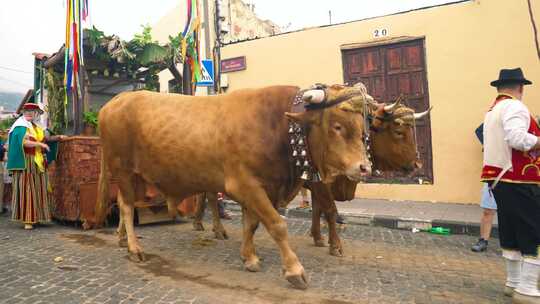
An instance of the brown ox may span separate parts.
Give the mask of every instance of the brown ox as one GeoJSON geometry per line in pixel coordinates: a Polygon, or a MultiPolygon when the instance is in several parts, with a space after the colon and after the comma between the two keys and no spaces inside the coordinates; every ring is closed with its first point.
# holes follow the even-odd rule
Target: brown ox
{"type": "Polygon", "coordinates": [[[331,86],[323,90],[314,90],[303,93],[314,103],[319,103],[319,107],[300,113],[288,113],[299,88],[289,86],[274,86],[261,89],[246,89],[219,96],[196,97],[140,91],[120,94],[101,109],[99,116],[102,157],[96,216],[98,225],[104,220],[108,172],[114,173],[119,185],[118,205],[126,228],[130,257],[145,260],[143,251],[134,233],[133,222],[133,202],[140,197],[143,183],[151,184],[171,199],[178,201],[188,196],[206,191],[224,192],[242,204],[244,216],[241,254],[247,269],[259,269],[259,259],[255,253],[253,234],[260,221],[279,247],[286,279],[298,288],[306,288],[307,284],[303,267],[289,245],[286,224],[274,208],[291,200],[302,186],[302,181],[296,172],[288,139],[288,118],[300,124],[306,129],[308,144],[314,166],[318,169],[324,182],[329,183],[342,174],[356,181],[371,172],[363,142],[363,122],[364,96],[358,87],[331,86]]]}
{"type": "MultiPolygon", "coordinates": [[[[430,112],[416,113],[411,109],[400,104],[401,97],[396,103],[386,106],[378,106],[374,113],[373,123],[370,134],[372,140],[371,153],[374,162],[372,167],[384,171],[401,171],[410,172],[419,167],[421,162],[417,159],[418,154],[416,145],[414,124],[416,119],[422,119],[430,112]]],[[[357,182],[349,179],[345,176],[339,176],[333,183],[327,184],[307,182],[305,186],[312,191],[312,222],[311,233],[316,246],[324,247],[324,241],[320,229],[320,218],[323,213],[328,224],[329,250],[331,255],[343,256],[343,248],[336,229],[337,208],[334,200],[341,201],[351,200],[354,198],[357,182]]]]}
{"type": "MultiPolygon", "coordinates": [[[[402,171],[409,172],[418,167],[420,162],[417,158],[417,150],[414,133],[414,123],[416,119],[421,119],[427,115],[429,111],[421,113],[416,113],[411,109],[400,104],[401,98],[395,103],[387,106],[373,102],[373,121],[370,134],[372,141],[371,151],[374,162],[374,168],[384,171],[402,171]]],[[[336,228],[337,209],[334,201],[352,200],[354,198],[357,182],[351,180],[345,176],[338,176],[335,181],[329,184],[308,182],[303,185],[312,191],[312,222],[311,233],[316,245],[322,248],[325,244],[320,229],[320,218],[323,213],[328,223],[329,237],[329,250],[331,255],[343,256],[343,249],[336,228]]],[[[213,229],[217,239],[227,239],[227,234],[217,214],[217,201],[215,193],[207,193],[200,196],[199,201],[204,201],[206,196],[212,209],[213,223],[213,229]]],[[[202,218],[204,214],[204,204],[200,204],[193,225],[196,230],[204,230],[202,223],[202,218]]],[[[368,101],[373,99],[367,95],[368,101]]]]}

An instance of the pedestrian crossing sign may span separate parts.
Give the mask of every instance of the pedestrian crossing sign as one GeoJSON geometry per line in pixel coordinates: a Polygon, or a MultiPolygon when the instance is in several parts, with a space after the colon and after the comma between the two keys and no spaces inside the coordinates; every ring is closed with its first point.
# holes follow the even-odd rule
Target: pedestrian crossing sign
{"type": "Polygon", "coordinates": [[[201,78],[199,82],[197,82],[197,86],[213,86],[214,84],[214,74],[213,61],[209,59],[204,59],[203,61],[202,59],[201,72],[201,78]]]}

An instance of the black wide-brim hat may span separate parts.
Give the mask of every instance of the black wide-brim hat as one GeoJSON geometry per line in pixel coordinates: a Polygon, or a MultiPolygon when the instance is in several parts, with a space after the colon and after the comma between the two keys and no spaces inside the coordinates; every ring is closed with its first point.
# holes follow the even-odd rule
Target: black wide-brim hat
{"type": "Polygon", "coordinates": [[[516,68],[514,69],[504,69],[500,70],[499,77],[500,78],[496,80],[491,82],[491,86],[496,87],[506,84],[518,84],[529,85],[533,83],[525,78],[521,68],[516,68]]]}

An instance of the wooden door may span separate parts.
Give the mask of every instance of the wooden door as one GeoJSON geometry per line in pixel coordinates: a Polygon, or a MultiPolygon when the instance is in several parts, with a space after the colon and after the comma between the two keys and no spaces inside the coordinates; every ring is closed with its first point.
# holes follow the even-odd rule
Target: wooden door
{"type": "MultiPolygon", "coordinates": [[[[402,93],[407,97],[406,105],[412,108],[417,112],[426,111],[429,107],[429,101],[425,63],[424,38],[411,41],[343,50],[342,55],[345,83],[363,82],[366,86],[370,95],[380,102],[391,103],[402,93]]],[[[413,176],[408,176],[398,173],[386,174],[383,181],[404,183],[433,182],[432,155],[430,121],[429,117],[417,122],[417,146],[424,167],[413,176]]],[[[381,178],[374,178],[372,182],[381,182],[381,178]]]]}

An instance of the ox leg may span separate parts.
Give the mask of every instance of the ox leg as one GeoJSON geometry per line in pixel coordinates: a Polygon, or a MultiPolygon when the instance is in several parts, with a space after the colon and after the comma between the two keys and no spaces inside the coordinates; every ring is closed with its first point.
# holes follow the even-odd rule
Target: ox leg
{"type": "MultiPolygon", "coordinates": [[[[312,192],[312,216],[311,235],[313,238],[315,246],[320,247],[325,247],[324,238],[321,233],[321,225],[320,220],[322,212],[317,197],[316,192],[312,192]]],[[[320,187],[325,185],[314,185],[311,187],[320,187]]]]}
{"type": "Polygon", "coordinates": [[[255,232],[259,225],[259,221],[256,216],[245,208],[242,209],[243,215],[243,239],[241,247],[241,256],[244,263],[245,269],[252,272],[256,272],[260,271],[260,261],[256,253],[254,243],[253,241],[255,232]]]}
{"type": "Polygon", "coordinates": [[[341,241],[337,232],[336,222],[337,218],[337,208],[333,199],[330,189],[325,185],[321,184],[313,187],[312,192],[313,201],[314,201],[313,205],[317,204],[325,216],[326,220],[328,224],[328,236],[329,250],[330,254],[335,256],[342,257],[343,255],[343,250],[342,246],[341,241]]]}
{"type": "Polygon", "coordinates": [[[202,220],[204,216],[207,203],[206,202],[206,193],[202,193],[202,194],[197,195],[197,207],[194,219],[193,225],[193,229],[197,231],[203,231],[205,230],[203,225],[202,220]]]}
{"type": "Polygon", "coordinates": [[[344,253],[341,241],[337,232],[337,208],[334,201],[330,200],[329,202],[330,206],[324,213],[328,224],[328,228],[329,238],[328,242],[330,247],[329,251],[332,256],[342,257],[344,253]]]}
{"type": "Polygon", "coordinates": [[[307,289],[307,281],[304,269],[289,244],[288,238],[287,225],[274,207],[263,189],[259,185],[252,182],[256,178],[248,178],[241,184],[229,185],[227,193],[231,194],[240,201],[244,203],[246,208],[261,220],[266,229],[279,247],[282,261],[283,272],[286,278],[295,288],[302,289],[307,289]]]}
{"type": "Polygon", "coordinates": [[[137,238],[134,231],[134,205],[135,197],[134,184],[130,177],[129,179],[123,178],[125,179],[121,179],[120,185],[120,189],[118,197],[118,202],[120,211],[122,216],[126,231],[127,235],[128,251],[130,260],[137,261],[145,261],[146,258],[137,238]]]}
{"type": "Polygon", "coordinates": [[[212,213],[213,225],[213,230],[217,239],[223,240],[228,239],[228,236],[226,231],[221,221],[218,208],[218,200],[217,193],[213,192],[207,192],[206,196],[208,200],[208,204],[210,205],[212,213]]]}
{"type": "MultiPolygon", "coordinates": [[[[127,237],[125,224],[123,215],[122,214],[121,210],[119,210],[119,221],[117,230],[118,240],[118,245],[121,247],[127,247],[127,237]]],[[[119,207],[120,196],[120,192],[118,192],[117,197],[117,203],[119,207]]]]}
{"type": "Polygon", "coordinates": [[[172,197],[167,196],[166,199],[167,206],[168,210],[168,214],[171,218],[174,222],[178,214],[177,205],[176,200],[172,197]]]}
{"type": "MultiPolygon", "coordinates": [[[[126,223],[120,205],[124,203],[123,198],[120,194],[120,191],[118,191],[117,198],[117,203],[119,210],[119,221],[117,230],[117,234],[119,239],[118,243],[120,247],[128,247],[128,242],[126,228],[126,223]]],[[[140,201],[144,201],[146,186],[143,180],[137,177],[135,187],[135,199],[140,201]]],[[[169,212],[170,214],[170,209],[169,212]]]]}

